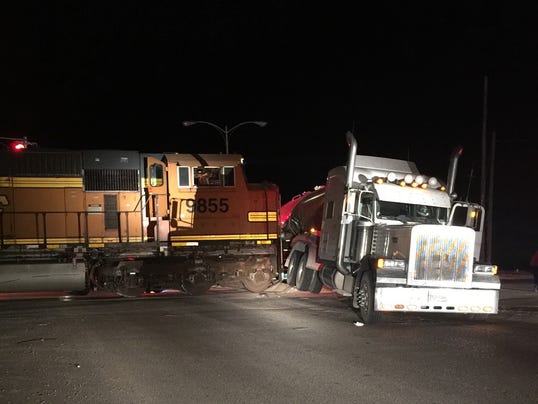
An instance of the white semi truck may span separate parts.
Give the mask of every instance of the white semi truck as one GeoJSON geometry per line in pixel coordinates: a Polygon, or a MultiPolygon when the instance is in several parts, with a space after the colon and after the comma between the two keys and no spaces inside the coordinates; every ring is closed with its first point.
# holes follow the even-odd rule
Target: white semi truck
{"type": "Polygon", "coordinates": [[[452,154],[446,186],[435,178],[421,174],[413,162],[388,158],[357,155],[357,142],[353,134],[348,133],[349,153],[347,165],[334,168],[329,171],[325,184],[292,201],[294,206],[283,224],[282,238],[286,242],[284,267],[288,283],[300,290],[319,293],[324,286],[343,295],[352,297],[352,303],[362,321],[367,324],[375,322],[381,312],[419,312],[497,314],[500,285],[496,265],[479,261],[485,210],[480,205],[456,200],[457,195],[453,193],[458,159],[462,150],[458,149],[452,154]]]}

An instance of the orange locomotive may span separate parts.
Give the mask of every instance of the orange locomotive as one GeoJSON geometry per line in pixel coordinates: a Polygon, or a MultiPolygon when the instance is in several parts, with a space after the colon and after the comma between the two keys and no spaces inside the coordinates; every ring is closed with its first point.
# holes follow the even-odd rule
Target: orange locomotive
{"type": "Polygon", "coordinates": [[[58,290],[85,293],[92,289],[106,290],[129,296],[136,295],[143,291],[160,291],[164,289],[182,289],[193,294],[203,293],[214,284],[241,284],[253,293],[263,291],[278,278],[281,259],[278,218],[280,206],[280,194],[277,185],[268,183],[247,183],[242,156],[235,154],[210,154],[142,153],[135,151],[101,150],[60,151],[36,149],[28,149],[21,153],[1,152],[0,159],[0,292],[58,290]]]}

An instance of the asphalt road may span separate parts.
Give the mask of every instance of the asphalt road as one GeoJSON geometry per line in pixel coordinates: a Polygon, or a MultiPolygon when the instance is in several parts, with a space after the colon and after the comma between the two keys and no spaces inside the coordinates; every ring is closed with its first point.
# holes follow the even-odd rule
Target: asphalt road
{"type": "Polygon", "coordinates": [[[477,319],[458,315],[388,315],[380,324],[360,327],[347,299],[331,294],[315,297],[291,293],[267,293],[258,295],[247,292],[224,290],[202,296],[177,295],[173,297],[77,299],[56,298],[1,301],[0,322],[3,330],[0,340],[0,403],[11,403],[351,403],[535,403],[538,390],[538,329],[532,315],[525,317],[508,308],[497,315],[477,319]]]}

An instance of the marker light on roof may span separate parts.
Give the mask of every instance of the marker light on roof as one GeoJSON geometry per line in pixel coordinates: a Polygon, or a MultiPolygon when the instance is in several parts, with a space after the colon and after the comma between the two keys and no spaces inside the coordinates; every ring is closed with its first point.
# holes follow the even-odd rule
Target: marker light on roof
{"type": "Polygon", "coordinates": [[[411,184],[413,181],[413,176],[411,174],[407,174],[404,178],[404,180],[407,184],[411,184]]]}
{"type": "Polygon", "coordinates": [[[438,188],[440,185],[439,181],[434,177],[430,177],[428,181],[428,185],[433,188],[438,188]]]}
{"type": "Polygon", "coordinates": [[[396,179],[396,174],[394,172],[390,172],[387,176],[387,180],[390,182],[394,182],[396,179]]]}
{"type": "Polygon", "coordinates": [[[420,175],[418,175],[415,179],[416,184],[419,185],[423,184],[425,181],[425,180],[424,176],[420,175]]]}

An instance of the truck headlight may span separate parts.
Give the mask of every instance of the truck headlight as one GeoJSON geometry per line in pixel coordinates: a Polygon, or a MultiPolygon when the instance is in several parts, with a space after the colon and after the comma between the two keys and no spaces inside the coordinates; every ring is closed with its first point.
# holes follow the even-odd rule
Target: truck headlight
{"type": "Polygon", "coordinates": [[[377,269],[398,270],[405,271],[406,267],[406,263],[405,260],[397,259],[388,259],[381,258],[377,259],[377,269]]]}
{"type": "Polygon", "coordinates": [[[498,270],[497,265],[489,264],[475,264],[474,269],[474,273],[496,275],[498,270]]]}

